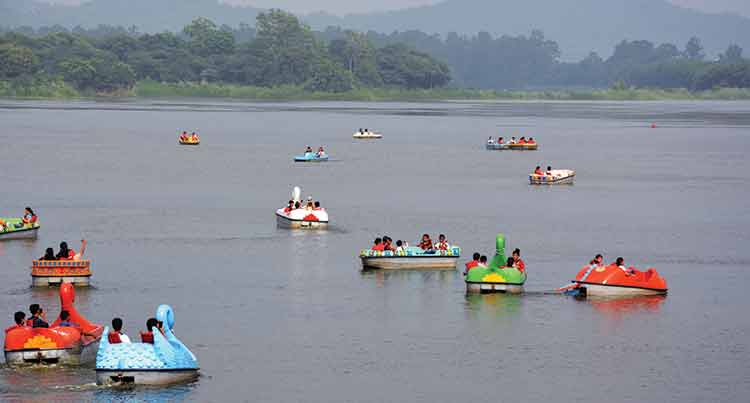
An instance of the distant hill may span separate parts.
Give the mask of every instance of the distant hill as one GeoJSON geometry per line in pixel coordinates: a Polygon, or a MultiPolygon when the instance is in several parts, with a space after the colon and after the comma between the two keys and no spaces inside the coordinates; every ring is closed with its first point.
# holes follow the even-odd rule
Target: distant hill
{"type": "Polygon", "coordinates": [[[78,25],[89,28],[102,24],[110,25],[137,26],[141,32],[179,31],[196,17],[206,17],[220,24],[236,26],[243,22],[254,26],[259,9],[248,7],[236,7],[219,3],[215,0],[93,0],[80,6],[51,5],[30,0],[0,0],[0,26],[13,27],[25,26],[38,27],[58,24],[70,28],[78,25]]]}
{"type": "MultiPolygon", "coordinates": [[[[654,42],[671,42],[682,48],[690,36],[699,36],[709,56],[724,51],[729,43],[737,43],[750,53],[750,19],[728,14],[709,14],[676,6],[664,0],[446,0],[434,5],[388,12],[350,15],[339,17],[321,13],[304,16],[303,19],[318,30],[333,25],[361,31],[372,30],[385,33],[394,31],[419,30],[429,33],[446,33],[475,34],[482,30],[497,35],[529,34],[532,29],[541,29],[549,39],[558,41],[565,60],[581,59],[594,49],[604,57],[611,53],[615,44],[623,40],[645,39],[654,42]]],[[[142,32],[177,31],[196,17],[204,16],[218,23],[236,26],[243,22],[253,25],[259,9],[248,7],[235,7],[212,0],[94,0],[79,7],[43,4],[30,0],[0,0],[0,26],[15,27],[26,25],[34,27],[58,24],[70,28],[75,26],[94,27],[100,24],[129,26],[136,25],[142,32]]]]}
{"type": "Polygon", "coordinates": [[[532,29],[541,29],[547,37],[559,43],[565,59],[579,59],[587,55],[589,51],[595,50],[605,57],[611,53],[615,44],[623,40],[645,39],[654,42],[671,42],[682,48],[691,35],[699,37],[710,56],[725,50],[729,43],[737,43],[750,52],[750,19],[730,14],[708,14],[674,5],[663,0],[447,0],[438,4],[388,12],[352,15],[338,17],[320,13],[307,16],[305,20],[315,28],[322,29],[331,24],[362,31],[371,30],[382,32],[417,30],[432,33],[456,32],[462,34],[474,34],[481,30],[498,35],[508,34],[512,35],[529,34],[532,29]]]}

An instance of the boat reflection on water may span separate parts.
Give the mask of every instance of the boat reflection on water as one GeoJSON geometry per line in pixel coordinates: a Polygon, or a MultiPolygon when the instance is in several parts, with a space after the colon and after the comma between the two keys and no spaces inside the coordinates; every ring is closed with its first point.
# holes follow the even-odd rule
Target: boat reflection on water
{"type": "Polygon", "coordinates": [[[465,296],[465,309],[467,316],[474,319],[491,314],[492,317],[516,317],[519,313],[522,307],[522,303],[524,298],[522,295],[501,293],[485,294],[467,293],[465,296]]]}
{"type": "Polygon", "coordinates": [[[400,282],[405,282],[409,284],[413,284],[417,282],[421,285],[437,284],[445,288],[452,288],[455,282],[458,277],[455,271],[439,271],[411,270],[405,269],[403,270],[360,270],[362,277],[374,277],[377,287],[381,288],[386,286],[389,281],[395,281],[401,286],[400,282]]]}
{"type": "Polygon", "coordinates": [[[650,313],[656,313],[660,311],[662,305],[668,296],[664,295],[653,295],[651,296],[642,296],[619,298],[593,298],[589,297],[587,300],[596,311],[613,316],[618,316],[623,314],[643,312],[650,313]]]}

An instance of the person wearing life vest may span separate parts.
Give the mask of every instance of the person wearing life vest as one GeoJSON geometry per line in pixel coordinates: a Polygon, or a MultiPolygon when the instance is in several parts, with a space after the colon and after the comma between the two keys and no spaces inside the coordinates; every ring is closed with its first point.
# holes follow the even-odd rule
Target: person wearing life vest
{"type": "Polygon", "coordinates": [[[545,173],[541,170],[540,166],[536,166],[535,170],[534,171],[534,175],[541,176],[545,175],[543,174],[545,173]]]}
{"type": "Polygon", "coordinates": [[[142,343],[154,344],[154,337],[153,332],[154,328],[158,326],[158,322],[156,318],[149,318],[146,322],[146,326],[147,332],[140,332],[142,343]]]}
{"type": "Polygon", "coordinates": [[[287,213],[291,212],[294,208],[294,202],[293,200],[289,200],[287,207],[284,208],[284,212],[287,213]]]}
{"type": "Polygon", "coordinates": [[[22,219],[22,224],[19,226],[25,226],[29,225],[30,226],[34,225],[37,221],[38,217],[37,216],[31,208],[32,207],[25,207],[25,210],[24,215],[22,219]]]}
{"type": "Polygon", "coordinates": [[[523,136],[519,139],[518,144],[526,144],[527,142],[525,138],[525,136],[523,136]]]}
{"type": "Polygon", "coordinates": [[[443,251],[447,251],[450,247],[448,243],[444,234],[439,234],[439,239],[436,245],[435,244],[435,249],[443,251]]]}
{"type": "Polygon", "coordinates": [[[193,131],[190,137],[190,139],[192,142],[196,142],[200,140],[199,139],[198,135],[194,132],[193,131]]]}
{"type": "Polygon", "coordinates": [[[505,138],[501,137],[498,137],[497,144],[499,145],[503,145],[503,139],[505,138]]]}
{"type": "Polygon", "coordinates": [[[516,144],[517,142],[515,137],[512,137],[510,141],[509,140],[508,144],[516,144]]]}
{"type": "Polygon", "coordinates": [[[122,327],[123,323],[122,319],[118,317],[112,319],[112,331],[109,332],[107,336],[110,344],[130,343],[131,342],[128,336],[121,332],[122,327]]]}
{"type": "Polygon", "coordinates": [[[514,260],[514,266],[517,270],[521,272],[525,272],[525,264],[521,258],[520,257],[520,249],[516,248],[512,253],[512,257],[514,260]]]}
{"type": "Polygon", "coordinates": [[[321,146],[319,148],[317,152],[317,157],[323,157],[325,154],[324,148],[321,146]]]}
{"type": "Polygon", "coordinates": [[[466,263],[465,265],[466,269],[464,273],[465,274],[466,274],[473,268],[477,266],[478,266],[481,255],[477,252],[475,252],[472,257],[472,260],[466,263]]]}
{"type": "Polygon", "coordinates": [[[536,143],[534,139],[531,137],[529,137],[528,141],[527,139],[527,144],[534,144],[536,143]]]}
{"type": "Polygon", "coordinates": [[[29,310],[32,316],[27,320],[27,326],[34,328],[48,328],[49,326],[46,320],[46,316],[42,308],[39,304],[32,304],[29,306],[29,310]]]}
{"type": "Polygon", "coordinates": [[[423,234],[422,239],[418,245],[423,251],[427,251],[434,250],[433,242],[430,238],[429,234],[423,234]]]}
{"type": "Polygon", "coordinates": [[[11,326],[5,329],[5,333],[7,333],[15,329],[28,327],[26,323],[25,317],[26,317],[25,313],[21,311],[19,311],[14,313],[14,325],[11,326]]]}
{"type": "Polygon", "coordinates": [[[382,238],[378,237],[374,240],[374,243],[372,247],[371,246],[371,250],[376,251],[383,251],[385,246],[382,241],[382,238]]]}
{"type": "Polygon", "coordinates": [[[487,256],[483,255],[479,258],[479,261],[477,267],[480,268],[488,268],[487,260],[488,260],[487,256]]]}
{"type": "Polygon", "coordinates": [[[184,142],[188,140],[188,136],[186,131],[183,131],[179,138],[179,140],[184,142]]]}

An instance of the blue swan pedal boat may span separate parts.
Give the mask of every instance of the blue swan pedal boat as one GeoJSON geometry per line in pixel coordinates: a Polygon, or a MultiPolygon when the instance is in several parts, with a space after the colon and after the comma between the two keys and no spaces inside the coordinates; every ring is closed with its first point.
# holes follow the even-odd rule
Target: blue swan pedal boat
{"type": "Polygon", "coordinates": [[[155,328],[153,334],[154,344],[146,343],[122,343],[112,344],[108,342],[109,327],[105,328],[100,344],[96,359],[96,371],[97,385],[120,385],[125,384],[148,385],[165,385],[190,381],[198,377],[199,366],[195,356],[172,332],[174,321],[174,313],[169,305],[160,305],[156,312],[156,319],[164,323],[164,336],[155,328]]]}
{"type": "Polygon", "coordinates": [[[312,152],[307,152],[307,153],[300,155],[295,156],[294,159],[295,162],[319,162],[328,161],[329,158],[327,153],[323,153],[321,156],[316,153],[312,152]]]}

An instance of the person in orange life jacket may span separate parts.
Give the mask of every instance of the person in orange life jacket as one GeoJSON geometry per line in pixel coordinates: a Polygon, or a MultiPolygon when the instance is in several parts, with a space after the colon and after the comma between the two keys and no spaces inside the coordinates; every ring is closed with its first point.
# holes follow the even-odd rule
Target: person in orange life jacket
{"type": "Polygon", "coordinates": [[[154,343],[154,338],[153,331],[155,327],[157,327],[158,323],[157,319],[153,318],[149,318],[146,322],[146,327],[148,331],[140,333],[142,342],[152,344],[154,343]]]}
{"type": "Polygon", "coordinates": [[[503,139],[504,139],[503,137],[499,137],[497,141],[497,142],[498,145],[502,145],[503,143],[503,139]]]}
{"type": "Polygon", "coordinates": [[[193,141],[197,141],[199,139],[197,134],[194,132],[193,131],[190,137],[190,140],[193,141]]]}
{"type": "Polygon", "coordinates": [[[523,136],[519,139],[518,144],[526,144],[526,141],[525,136],[523,136]]]}
{"type": "Polygon", "coordinates": [[[22,219],[22,223],[18,225],[17,226],[17,227],[21,227],[27,225],[32,225],[36,222],[38,218],[37,216],[31,208],[32,207],[25,207],[25,210],[24,215],[22,219]]]}
{"type": "Polygon", "coordinates": [[[386,251],[390,251],[394,252],[397,250],[396,249],[392,244],[392,239],[388,236],[384,236],[383,241],[383,250],[386,251]]]}
{"type": "Polygon", "coordinates": [[[432,250],[434,249],[432,241],[430,238],[429,234],[423,234],[422,239],[418,246],[423,250],[425,251],[432,250]]]}
{"type": "Polygon", "coordinates": [[[529,137],[528,141],[527,139],[527,144],[535,144],[535,140],[531,137],[529,137]]]}
{"type": "Polygon", "coordinates": [[[466,269],[464,273],[465,274],[466,274],[473,268],[477,266],[478,266],[481,255],[479,253],[475,252],[472,257],[472,260],[466,263],[465,265],[466,269]]]}
{"type": "Polygon", "coordinates": [[[45,255],[40,258],[39,259],[39,260],[46,261],[52,261],[57,260],[56,256],[55,256],[53,248],[47,248],[45,252],[45,255]]]}
{"type": "Polygon", "coordinates": [[[181,141],[186,141],[188,140],[188,136],[186,131],[183,131],[179,138],[180,138],[181,141]]]}
{"type": "Polygon", "coordinates": [[[447,251],[449,249],[449,245],[444,234],[440,234],[439,237],[438,243],[435,245],[435,249],[447,251]]]}
{"type": "Polygon", "coordinates": [[[122,319],[118,317],[112,319],[112,329],[107,336],[109,343],[114,344],[125,343],[129,343],[131,342],[128,336],[121,332],[122,327],[123,323],[122,319]]]}
{"type": "Polygon", "coordinates": [[[15,329],[28,327],[26,323],[25,318],[26,316],[24,312],[20,311],[14,313],[14,320],[15,324],[5,329],[5,333],[7,333],[15,329]]]}
{"type": "Polygon", "coordinates": [[[514,267],[521,272],[525,272],[525,264],[522,259],[521,261],[520,254],[520,249],[517,248],[512,252],[512,256],[514,260],[514,267]]]}
{"type": "Polygon", "coordinates": [[[35,328],[48,328],[49,324],[46,321],[46,317],[43,310],[39,304],[30,304],[29,309],[31,314],[31,318],[27,320],[27,326],[35,328]]]}
{"type": "Polygon", "coordinates": [[[543,176],[544,174],[545,173],[541,170],[540,166],[536,166],[536,167],[534,171],[534,175],[543,176]]]}
{"type": "Polygon", "coordinates": [[[374,240],[374,244],[371,248],[371,250],[376,251],[383,251],[385,246],[383,243],[381,238],[379,237],[378,237],[374,240]]]}
{"type": "Polygon", "coordinates": [[[70,321],[70,313],[66,310],[62,310],[60,314],[60,321],[58,325],[58,326],[63,327],[80,327],[80,325],[76,323],[70,321]]]}

